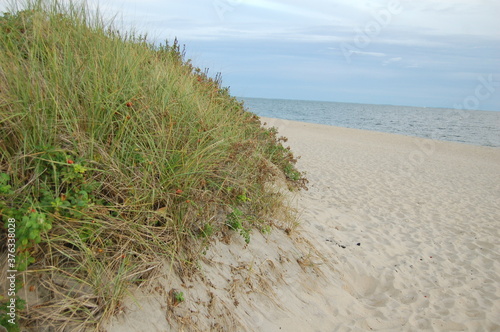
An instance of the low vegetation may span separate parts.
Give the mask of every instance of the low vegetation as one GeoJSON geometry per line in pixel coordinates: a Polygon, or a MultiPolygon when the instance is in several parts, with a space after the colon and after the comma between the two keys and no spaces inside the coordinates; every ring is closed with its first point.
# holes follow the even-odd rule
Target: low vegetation
{"type": "MultiPolygon", "coordinates": [[[[258,117],[247,111],[221,84],[220,75],[213,78],[186,60],[178,42],[155,45],[139,34],[120,32],[83,4],[62,5],[60,1],[29,1],[0,17],[0,212],[2,220],[0,251],[7,258],[8,220],[15,219],[16,261],[17,326],[10,326],[3,311],[10,300],[2,288],[1,324],[13,330],[19,327],[95,328],[118,308],[130,285],[145,282],[161,263],[169,262],[180,275],[196,272],[197,260],[216,237],[236,231],[249,243],[252,230],[269,231],[277,214],[285,211],[283,195],[268,185],[278,170],[287,180],[289,189],[304,188],[305,178],[294,166],[295,159],[274,130],[262,128],[258,117]]],[[[183,293],[176,293],[176,301],[183,302],[183,293]]]]}

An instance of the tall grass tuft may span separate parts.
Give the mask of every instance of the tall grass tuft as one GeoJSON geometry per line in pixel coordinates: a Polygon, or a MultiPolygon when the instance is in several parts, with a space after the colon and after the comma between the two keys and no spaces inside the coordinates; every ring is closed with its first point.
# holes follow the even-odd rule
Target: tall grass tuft
{"type": "MultiPolygon", "coordinates": [[[[16,268],[24,273],[18,276],[17,294],[30,294],[25,309],[18,309],[19,322],[26,327],[98,328],[100,322],[118,309],[129,285],[145,282],[162,262],[169,261],[179,274],[194,273],[198,259],[205,247],[221,233],[233,231],[227,220],[237,215],[239,228],[250,242],[250,229],[270,227],[277,213],[286,210],[282,195],[267,184],[277,171],[285,175],[290,188],[304,188],[305,179],[294,167],[295,160],[291,152],[283,147],[275,131],[262,128],[257,116],[247,111],[221,84],[220,76],[212,78],[186,60],[177,41],[156,46],[137,34],[119,32],[83,3],[33,0],[26,2],[0,17],[0,212],[5,226],[9,218],[16,218],[16,268]]],[[[1,227],[1,254],[6,256],[7,228],[1,227]]]]}

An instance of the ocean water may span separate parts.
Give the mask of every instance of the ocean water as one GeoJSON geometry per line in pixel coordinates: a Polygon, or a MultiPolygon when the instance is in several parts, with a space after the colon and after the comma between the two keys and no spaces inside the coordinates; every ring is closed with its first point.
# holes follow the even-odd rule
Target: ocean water
{"type": "Polygon", "coordinates": [[[412,136],[477,145],[493,147],[500,147],[500,112],[463,110],[401,106],[361,104],[332,102],[249,98],[240,98],[248,110],[261,116],[337,126],[342,127],[361,129],[412,136]]]}

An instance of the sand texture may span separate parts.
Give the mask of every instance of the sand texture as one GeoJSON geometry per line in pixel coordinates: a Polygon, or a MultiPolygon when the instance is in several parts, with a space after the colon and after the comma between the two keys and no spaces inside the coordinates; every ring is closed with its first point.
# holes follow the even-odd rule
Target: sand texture
{"type": "Polygon", "coordinates": [[[269,125],[276,126],[281,134],[288,137],[293,151],[302,156],[298,165],[308,173],[310,188],[301,198],[303,229],[332,262],[331,284],[323,293],[337,294],[343,290],[340,297],[330,299],[333,309],[330,330],[347,331],[363,330],[500,331],[500,149],[434,141],[395,135],[278,120],[267,119],[269,125]]]}
{"type": "Polygon", "coordinates": [[[294,203],[300,212],[301,226],[289,236],[282,230],[275,230],[269,236],[253,232],[251,242],[247,247],[237,234],[229,244],[219,241],[211,247],[201,265],[201,273],[190,280],[169,279],[167,270],[158,280],[158,287],[164,291],[136,290],[136,302],[130,302],[124,315],[119,315],[107,328],[111,331],[154,331],[163,331],[169,326],[175,330],[274,331],[500,331],[500,149],[428,140],[403,136],[274,119],[262,119],[269,126],[277,127],[280,134],[289,138],[288,143],[299,158],[298,167],[308,173],[309,190],[298,195],[294,203]],[[187,301],[177,306],[169,306],[168,290],[174,287],[185,291],[187,301]]]}

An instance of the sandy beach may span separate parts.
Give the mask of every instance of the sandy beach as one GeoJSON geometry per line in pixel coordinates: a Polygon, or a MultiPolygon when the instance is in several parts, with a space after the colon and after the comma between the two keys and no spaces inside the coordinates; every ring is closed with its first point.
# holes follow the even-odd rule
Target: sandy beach
{"type": "Polygon", "coordinates": [[[300,213],[300,227],[289,236],[279,229],[266,236],[253,231],[251,243],[245,248],[243,240],[236,235],[230,245],[218,241],[210,248],[202,265],[202,274],[189,281],[169,279],[167,271],[157,282],[167,290],[175,286],[186,290],[187,301],[165,315],[165,306],[168,301],[165,296],[154,297],[139,290],[135,295],[140,306],[129,305],[126,315],[120,316],[110,326],[109,331],[123,331],[124,325],[135,331],[161,331],[172,317],[200,330],[247,331],[500,331],[500,149],[428,140],[403,136],[274,119],[262,119],[289,139],[287,143],[300,158],[297,166],[308,174],[309,190],[299,194],[294,203],[300,213]]]}
{"type": "Polygon", "coordinates": [[[331,284],[321,291],[330,298],[330,322],[324,326],[330,330],[378,330],[491,331],[500,330],[500,150],[453,143],[433,141],[402,136],[271,119],[266,119],[269,125],[277,127],[282,135],[287,136],[293,151],[302,156],[298,167],[307,171],[311,189],[300,197],[303,229],[326,256],[332,259],[331,284]]]}

